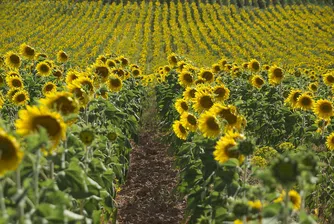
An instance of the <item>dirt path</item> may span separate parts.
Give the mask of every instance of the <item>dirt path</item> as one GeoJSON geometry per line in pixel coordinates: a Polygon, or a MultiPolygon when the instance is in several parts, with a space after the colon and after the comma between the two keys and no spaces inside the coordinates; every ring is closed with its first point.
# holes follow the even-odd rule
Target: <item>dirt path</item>
{"type": "Polygon", "coordinates": [[[173,163],[172,158],[167,155],[167,146],[161,143],[159,133],[157,133],[157,127],[151,128],[142,131],[139,137],[139,144],[135,146],[131,154],[129,174],[126,184],[118,195],[116,200],[119,206],[118,213],[118,222],[121,224],[154,224],[181,223],[183,218],[183,213],[185,206],[185,202],[177,198],[175,188],[177,184],[177,171],[172,168],[173,163]]]}

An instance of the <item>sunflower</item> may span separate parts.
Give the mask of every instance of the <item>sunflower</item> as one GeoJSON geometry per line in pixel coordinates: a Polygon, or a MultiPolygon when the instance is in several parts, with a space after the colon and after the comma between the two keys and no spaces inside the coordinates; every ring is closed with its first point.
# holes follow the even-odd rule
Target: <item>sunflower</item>
{"type": "Polygon", "coordinates": [[[15,69],[19,68],[21,64],[21,60],[19,56],[13,52],[12,51],[5,53],[5,64],[10,68],[15,69]]]}
{"type": "Polygon", "coordinates": [[[215,86],[213,89],[213,94],[215,95],[215,99],[219,100],[220,101],[224,101],[228,99],[229,97],[230,92],[228,88],[223,84],[219,85],[221,86],[215,86]]]}
{"type": "Polygon", "coordinates": [[[97,91],[97,95],[100,96],[105,99],[108,99],[108,89],[104,86],[102,87],[97,91]]]}
{"type": "Polygon", "coordinates": [[[251,71],[256,72],[260,70],[260,63],[255,59],[253,59],[249,62],[248,67],[251,71]]]}
{"type": "Polygon", "coordinates": [[[207,81],[204,81],[206,80],[200,77],[198,77],[198,79],[193,83],[196,85],[206,84],[204,83],[207,81]]]}
{"type": "Polygon", "coordinates": [[[262,89],[261,88],[265,83],[264,79],[259,75],[256,75],[251,78],[251,82],[252,86],[253,86],[258,89],[262,89]]]}
{"type": "Polygon", "coordinates": [[[223,67],[227,64],[227,59],[220,59],[218,63],[219,64],[223,67]]]}
{"type": "Polygon", "coordinates": [[[44,84],[42,88],[42,92],[44,96],[46,96],[51,93],[53,93],[57,91],[57,86],[52,82],[48,82],[44,84]]]}
{"type": "Polygon", "coordinates": [[[70,115],[68,114],[78,113],[79,109],[79,107],[78,103],[74,98],[72,93],[68,92],[54,92],[50,94],[45,98],[44,99],[40,99],[40,103],[44,106],[45,106],[51,110],[54,110],[60,113],[65,116],[70,115]]]}
{"type": "Polygon", "coordinates": [[[332,72],[330,73],[328,73],[323,76],[323,80],[326,85],[328,86],[332,86],[334,83],[334,73],[332,72]]]}
{"type": "Polygon", "coordinates": [[[84,129],[86,130],[82,130],[79,134],[79,137],[82,142],[87,146],[91,145],[95,137],[94,133],[93,131],[89,129],[84,129]]]}
{"type": "Polygon", "coordinates": [[[38,60],[44,60],[49,57],[44,53],[38,53],[36,54],[35,55],[35,59],[38,60]]]}
{"type": "Polygon", "coordinates": [[[173,66],[173,67],[177,65],[178,61],[178,56],[174,53],[173,53],[169,55],[167,59],[168,59],[168,63],[172,66],[173,66]]]}
{"type": "Polygon", "coordinates": [[[110,75],[109,80],[108,78],[107,85],[108,87],[111,92],[117,92],[121,90],[122,86],[122,80],[116,75],[110,75]]]}
{"type": "Polygon", "coordinates": [[[170,67],[166,65],[165,67],[164,65],[164,71],[168,73],[170,70],[171,72],[171,68],[170,67]]]}
{"type": "Polygon", "coordinates": [[[225,64],[224,66],[225,70],[229,71],[230,70],[234,67],[233,66],[232,64],[225,64]]]}
{"type": "Polygon", "coordinates": [[[321,118],[325,120],[329,120],[331,116],[334,116],[333,109],[334,111],[333,106],[331,102],[327,100],[318,100],[313,108],[313,112],[317,115],[317,117],[321,118]]]}
{"type": "Polygon", "coordinates": [[[79,87],[83,89],[88,93],[92,94],[94,93],[94,89],[93,80],[89,78],[84,76],[80,76],[79,78],[73,81],[73,83],[78,85],[79,87]]]}
{"type": "Polygon", "coordinates": [[[35,51],[34,48],[33,48],[30,46],[24,43],[24,45],[23,43],[20,47],[20,52],[25,58],[30,59],[34,59],[35,55],[35,51]]]}
{"type": "Polygon", "coordinates": [[[298,100],[299,96],[302,95],[302,91],[298,89],[294,89],[296,90],[291,90],[288,96],[285,100],[286,103],[290,104],[291,107],[294,108],[296,107],[298,100]]]}
{"type": "Polygon", "coordinates": [[[133,69],[132,70],[132,75],[135,77],[137,77],[141,75],[142,73],[140,69],[136,68],[135,68],[133,69]]]}
{"type": "Polygon", "coordinates": [[[175,122],[174,120],[173,126],[173,130],[176,136],[181,139],[186,140],[188,135],[188,131],[186,129],[182,124],[180,121],[176,120],[175,122]]]}
{"type": "Polygon", "coordinates": [[[262,204],[260,200],[255,200],[257,201],[248,201],[248,205],[252,208],[252,212],[253,211],[259,212],[262,208],[262,204]]]}
{"type": "Polygon", "coordinates": [[[264,65],[263,64],[262,69],[269,71],[270,67],[269,65],[264,65]]]}
{"type": "Polygon", "coordinates": [[[181,86],[185,87],[190,86],[194,83],[194,79],[192,74],[191,73],[187,71],[182,71],[184,72],[179,73],[178,78],[178,80],[181,86]]]}
{"type": "Polygon", "coordinates": [[[217,116],[219,116],[224,119],[229,118],[231,115],[236,113],[236,107],[232,105],[230,105],[226,106],[219,103],[215,103],[211,109],[210,108],[210,112],[211,112],[217,116]]]}
{"type": "Polygon", "coordinates": [[[313,92],[316,92],[318,89],[318,83],[317,82],[313,82],[308,85],[308,89],[313,92]]]}
{"type": "Polygon", "coordinates": [[[197,119],[194,115],[190,113],[184,112],[181,116],[181,121],[182,125],[191,131],[196,131],[197,127],[197,119]]]}
{"type": "Polygon", "coordinates": [[[16,130],[18,134],[25,136],[37,131],[40,127],[45,128],[50,140],[52,141],[52,148],[55,148],[61,140],[64,140],[66,136],[66,125],[63,120],[62,116],[56,112],[52,112],[45,108],[34,106],[27,106],[25,110],[20,110],[18,114],[19,115],[19,119],[15,121],[16,130]]]}
{"type": "Polygon", "coordinates": [[[60,70],[56,69],[57,70],[53,71],[52,75],[58,79],[62,79],[60,78],[64,75],[63,74],[60,70]]]}
{"type": "Polygon", "coordinates": [[[52,70],[50,64],[44,61],[40,62],[39,62],[36,67],[37,73],[38,75],[43,76],[49,76],[52,72],[52,70]]]}
{"type": "Polygon", "coordinates": [[[310,110],[312,109],[314,105],[314,102],[313,97],[306,93],[304,93],[302,94],[298,97],[296,107],[301,109],[304,110],[310,110]]]}
{"type": "Polygon", "coordinates": [[[207,111],[203,113],[202,113],[198,120],[198,125],[199,129],[203,134],[204,137],[213,138],[214,138],[218,137],[221,131],[221,128],[218,120],[214,114],[208,111],[207,111]]]}
{"type": "Polygon", "coordinates": [[[15,94],[16,93],[22,89],[20,88],[13,88],[9,89],[9,90],[6,95],[6,98],[10,100],[10,102],[12,98],[15,94]]]}
{"type": "Polygon", "coordinates": [[[120,59],[122,66],[127,66],[129,64],[129,60],[123,56],[121,56],[120,59]]]}
{"type": "Polygon", "coordinates": [[[68,57],[67,53],[61,50],[57,52],[57,61],[63,63],[67,61],[68,61],[69,57],[68,57]]]}
{"type": "Polygon", "coordinates": [[[20,151],[20,146],[16,139],[12,136],[8,135],[4,130],[0,128],[0,177],[4,175],[7,171],[12,171],[16,170],[16,169],[21,162],[23,157],[23,152],[20,151]]]}
{"type": "Polygon", "coordinates": [[[101,81],[103,82],[107,81],[109,76],[110,72],[107,66],[103,65],[96,64],[98,65],[94,65],[94,72],[101,81]]]}
{"type": "Polygon", "coordinates": [[[269,70],[268,79],[270,84],[275,85],[277,85],[281,83],[284,77],[283,70],[282,68],[276,66],[272,66],[269,70]]]}
{"type": "Polygon", "coordinates": [[[9,76],[7,80],[6,78],[7,85],[11,88],[23,88],[24,86],[22,79],[19,77],[14,76],[10,76],[10,78],[9,76]]]}
{"type": "MultiPolygon", "coordinates": [[[[293,205],[294,210],[299,210],[301,205],[301,197],[298,192],[294,190],[290,190],[288,194],[289,194],[289,198],[293,205]]],[[[282,202],[284,200],[286,193],[287,192],[283,191],[280,196],[280,197],[274,200],[275,203],[282,202]]]]}
{"type": "Polygon", "coordinates": [[[116,63],[113,59],[109,59],[106,61],[106,65],[110,68],[112,68],[116,67],[116,63]]]}
{"type": "Polygon", "coordinates": [[[96,62],[98,63],[102,63],[100,62],[105,63],[106,63],[107,59],[104,55],[100,55],[96,58],[96,62]]]}
{"type": "Polygon", "coordinates": [[[69,91],[71,92],[76,99],[78,99],[79,102],[82,107],[85,107],[89,101],[89,96],[81,87],[76,84],[71,84],[67,86],[69,91]]]}
{"type": "Polygon", "coordinates": [[[29,100],[30,100],[29,95],[29,94],[25,89],[24,91],[23,89],[18,91],[13,95],[12,99],[11,99],[14,104],[18,106],[22,106],[26,105],[29,100]]]}
{"type": "Polygon", "coordinates": [[[214,158],[217,161],[222,164],[229,160],[230,158],[234,158],[239,160],[240,163],[242,163],[244,159],[244,156],[237,150],[235,146],[237,146],[237,142],[232,138],[226,137],[228,136],[222,136],[217,142],[215,147],[215,151],[213,152],[214,158]]]}
{"type": "Polygon", "coordinates": [[[332,132],[328,137],[327,135],[326,142],[326,146],[327,146],[329,150],[333,151],[334,149],[334,132],[332,132]]]}
{"type": "Polygon", "coordinates": [[[77,71],[71,70],[69,72],[68,70],[66,77],[66,81],[67,85],[71,84],[74,80],[78,79],[80,75],[79,74],[77,71]]]}
{"type": "Polygon", "coordinates": [[[248,69],[249,63],[247,62],[243,63],[242,64],[243,69],[248,69]]]}
{"type": "Polygon", "coordinates": [[[212,71],[215,73],[217,73],[221,71],[221,68],[219,64],[217,63],[215,64],[213,64],[212,67],[212,71]]]}
{"type": "Polygon", "coordinates": [[[209,110],[213,105],[214,103],[211,94],[206,93],[203,91],[198,91],[197,93],[196,91],[194,102],[195,102],[193,106],[196,112],[201,112],[205,110],[209,110]]]}
{"type": "Polygon", "coordinates": [[[183,113],[188,111],[189,109],[189,107],[186,100],[184,99],[177,99],[174,106],[175,106],[175,108],[179,114],[183,114],[183,113]]]}
{"type": "Polygon", "coordinates": [[[187,87],[185,91],[183,92],[183,96],[185,100],[190,100],[194,98],[195,98],[195,97],[197,90],[195,88],[187,87]]]}
{"type": "Polygon", "coordinates": [[[199,76],[205,80],[207,82],[213,82],[214,80],[214,73],[213,75],[212,71],[208,70],[202,70],[201,72],[200,70],[199,76]]]}

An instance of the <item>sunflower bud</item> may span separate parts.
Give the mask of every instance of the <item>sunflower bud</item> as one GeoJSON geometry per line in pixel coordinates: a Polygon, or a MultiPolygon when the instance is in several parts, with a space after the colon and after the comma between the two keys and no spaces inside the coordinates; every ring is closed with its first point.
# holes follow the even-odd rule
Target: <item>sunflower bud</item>
{"type": "Polygon", "coordinates": [[[289,185],[293,184],[297,179],[298,174],[299,176],[298,166],[297,162],[289,157],[280,157],[272,167],[272,171],[273,175],[281,184],[285,185],[289,185]]]}
{"type": "Polygon", "coordinates": [[[233,214],[238,218],[242,218],[243,216],[247,216],[249,212],[249,207],[247,203],[247,202],[240,201],[236,203],[233,208],[233,214]]]}
{"type": "Polygon", "coordinates": [[[251,140],[247,139],[246,140],[239,142],[239,144],[238,148],[241,153],[242,154],[246,156],[251,155],[255,149],[254,143],[251,140]]]}
{"type": "Polygon", "coordinates": [[[86,130],[81,131],[79,135],[80,140],[86,145],[88,146],[91,145],[92,141],[93,142],[95,135],[94,137],[94,132],[90,130],[86,129],[86,130]]]}

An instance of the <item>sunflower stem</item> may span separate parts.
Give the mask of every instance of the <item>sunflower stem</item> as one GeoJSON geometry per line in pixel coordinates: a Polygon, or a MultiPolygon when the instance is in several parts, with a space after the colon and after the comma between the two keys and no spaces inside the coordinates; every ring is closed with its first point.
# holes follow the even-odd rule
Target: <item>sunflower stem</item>
{"type": "Polygon", "coordinates": [[[66,154],[67,146],[67,137],[64,141],[64,148],[61,155],[61,168],[62,170],[65,169],[66,154]]]}
{"type": "Polygon", "coordinates": [[[35,198],[36,202],[35,205],[37,206],[39,203],[39,188],[38,184],[39,180],[40,163],[41,151],[42,150],[38,149],[36,155],[35,171],[34,174],[34,184],[35,198]]]}
{"type": "Polygon", "coordinates": [[[284,204],[284,211],[283,224],[289,224],[289,221],[288,223],[289,219],[288,220],[289,216],[289,187],[286,187],[285,199],[284,204]]]}
{"type": "MultiPolygon", "coordinates": [[[[20,166],[19,166],[16,171],[16,179],[17,189],[17,193],[20,194],[22,193],[21,176],[20,171],[20,166]]],[[[20,223],[24,223],[24,199],[21,199],[23,200],[19,203],[18,207],[18,211],[20,223]]]]}
{"type": "Polygon", "coordinates": [[[7,216],[8,218],[6,210],[5,201],[3,190],[3,183],[4,179],[0,179],[0,206],[2,218],[3,216],[6,220],[7,216]]]}
{"type": "Polygon", "coordinates": [[[54,179],[54,163],[51,159],[49,164],[50,166],[50,179],[54,179]]]}
{"type": "Polygon", "coordinates": [[[88,148],[85,144],[84,148],[85,146],[85,160],[84,162],[85,166],[85,170],[87,174],[88,171],[88,165],[89,151],[89,146],[88,148]]]}

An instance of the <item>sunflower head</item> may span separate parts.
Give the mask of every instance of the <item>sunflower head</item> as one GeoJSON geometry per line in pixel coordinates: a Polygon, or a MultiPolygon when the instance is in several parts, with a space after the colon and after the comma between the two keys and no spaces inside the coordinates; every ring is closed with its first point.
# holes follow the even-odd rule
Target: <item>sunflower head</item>
{"type": "Polygon", "coordinates": [[[288,96],[285,100],[285,102],[289,104],[292,108],[296,108],[296,107],[298,100],[299,97],[302,93],[302,91],[297,89],[293,90],[291,90],[288,96]]]}
{"type": "Polygon", "coordinates": [[[187,87],[185,91],[183,92],[183,96],[185,100],[190,100],[195,98],[195,95],[197,91],[195,88],[187,87]]]}
{"type": "Polygon", "coordinates": [[[123,56],[122,56],[119,58],[121,62],[121,64],[123,67],[128,65],[129,64],[129,60],[123,56]]]}
{"type": "Polygon", "coordinates": [[[92,94],[94,93],[94,87],[93,80],[85,76],[80,76],[80,77],[73,81],[73,83],[77,85],[81,88],[85,90],[85,92],[92,94]]]}
{"type": "Polygon", "coordinates": [[[189,107],[187,101],[184,99],[177,99],[175,103],[175,108],[179,114],[183,114],[183,113],[188,111],[189,109],[189,107]]]}
{"type": "Polygon", "coordinates": [[[199,129],[202,133],[204,137],[213,138],[215,138],[219,136],[221,131],[221,127],[220,126],[219,121],[214,114],[209,111],[202,113],[200,117],[199,116],[198,125],[199,129]]]}
{"type": "Polygon", "coordinates": [[[10,76],[6,79],[7,85],[11,88],[24,88],[23,79],[22,81],[21,77],[14,76],[10,76]]]}
{"type": "Polygon", "coordinates": [[[313,92],[316,92],[318,89],[318,83],[317,82],[313,82],[308,85],[308,89],[313,92]]]}
{"type": "Polygon", "coordinates": [[[139,77],[142,73],[140,69],[136,68],[132,69],[132,75],[135,77],[139,77]]]}
{"type": "Polygon", "coordinates": [[[15,53],[10,51],[5,54],[5,64],[10,68],[14,69],[18,69],[20,67],[21,63],[21,57],[20,59],[19,55],[15,54],[15,53]]]}
{"type": "Polygon", "coordinates": [[[37,73],[38,75],[43,76],[48,76],[52,73],[52,69],[50,65],[50,64],[45,61],[41,61],[43,62],[39,62],[36,67],[37,73]]]}
{"type": "Polygon", "coordinates": [[[215,86],[213,89],[213,94],[215,95],[215,99],[219,100],[220,101],[224,101],[228,99],[229,97],[230,92],[228,88],[223,84],[222,84],[218,86],[215,86]]]}
{"type": "Polygon", "coordinates": [[[78,79],[80,75],[77,71],[71,70],[67,72],[66,77],[66,83],[67,85],[71,84],[74,80],[78,79]]]}
{"type": "Polygon", "coordinates": [[[275,66],[272,66],[269,70],[269,76],[268,74],[269,78],[268,76],[269,83],[273,85],[277,85],[281,83],[284,77],[283,69],[279,67],[275,66]]]}
{"type": "Polygon", "coordinates": [[[218,140],[216,144],[214,154],[213,152],[214,158],[215,160],[222,164],[226,162],[231,158],[233,158],[238,159],[240,163],[242,163],[244,159],[244,157],[238,150],[236,146],[237,146],[237,142],[232,138],[230,138],[227,136],[223,136],[218,140]]]}
{"type": "Polygon", "coordinates": [[[217,73],[221,71],[221,68],[219,64],[217,63],[215,64],[213,64],[212,67],[212,71],[215,73],[217,73]]]}
{"type": "Polygon", "coordinates": [[[328,86],[333,86],[334,82],[334,72],[330,72],[332,73],[328,73],[324,75],[323,79],[324,83],[328,86]]]}
{"type": "Polygon", "coordinates": [[[314,107],[313,108],[313,112],[318,116],[316,117],[321,118],[325,120],[331,119],[329,118],[334,115],[334,110],[333,106],[331,102],[327,100],[323,100],[321,99],[316,102],[314,107]]]}
{"type": "Polygon", "coordinates": [[[23,152],[20,151],[20,146],[16,139],[12,136],[7,134],[4,130],[0,128],[0,177],[3,176],[6,172],[16,170],[17,166],[18,167],[22,160],[23,156],[23,152]]]}
{"type": "Polygon", "coordinates": [[[214,102],[212,97],[211,94],[207,93],[203,91],[198,91],[197,93],[196,91],[194,102],[195,102],[193,106],[196,112],[201,112],[207,110],[208,110],[213,106],[214,102]]]}
{"type": "Polygon", "coordinates": [[[213,82],[214,80],[214,73],[213,75],[212,71],[208,70],[202,70],[199,75],[199,76],[207,82],[213,82]]]}
{"type": "Polygon", "coordinates": [[[185,112],[181,116],[181,121],[182,125],[188,129],[188,130],[192,131],[196,131],[197,127],[197,118],[193,114],[185,112]]]}
{"type": "Polygon", "coordinates": [[[242,63],[242,68],[244,69],[248,69],[249,63],[250,62],[244,62],[246,63],[242,63]]]}
{"type": "Polygon", "coordinates": [[[289,196],[291,203],[292,201],[293,207],[295,210],[299,210],[301,205],[301,197],[297,191],[293,190],[289,191],[289,196]]]}
{"type": "Polygon", "coordinates": [[[332,151],[334,150],[334,132],[332,132],[328,137],[327,135],[326,141],[326,145],[329,150],[332,151]]]}
{"type": "Polygon", "coordinates": [[[79,109],[79,106],[72,93],[68,92],[52,92],[51,94],[47,95],[47,97],[43,99],[40,100],[41,104],[41,105],[45,106],[51,110],[57,111],[57,112],[62,114],[62,115],[66,116],[70,114],[78,113],[79,109]]]}
{"type": "Polygon", "coordinates": [[[306,93],[304,93],[302,94],[298,97],[296,107],[301,109],[304,110],[310,110],[312,109],[314,105],[314,102],[313,97],[306,93]]]}
{"type": "Polygon", "coordinates": [[[178,78],[180,85],[185,87],[193,85],[194,81],[194,77],[193,76],[190,72],[186,71],[184,71],[180,73],[179,74],[178,78]]]}
{"type": "Polygon", "coordinates": [[[223,67],[227,64],[227,59],[223,59],[225,58],[221,59],[220,59],[218,63],[219,64],[223,67]]]}
{"type": "Polygon", "coordinates": [[[27,104],[27,102],[31,99],[29,98],[29,94],[26,90],[20,89],[22,90],[17,91],[13,96],[11,100],[12,100],[13,104],[17,105],[18,106],[23,106],[27,104]]]}
{"type": "Polygon", "coordinates": [[[89,95],[85,92],[86,91],[79,86],[80,85],[75,84],[71,84],[69,85],[68,86],[68,90],[73,94],[74,98],[76,98],[79,102],[81,107],[85,107],[89,101],[90,100],[89,95]]]}
{"type": "Polygon", "coordinates": [[[43,95],[46,96],[51,93],[53,93],[57,91],[57,86],[52,82],[48,82],[44,84],[42,88],[43,95]]]}
{"type": "Polygon", "coordinates": [[[23,88],[10,88],[6,95],[6,98],[10,100],[10,102],[12,98],[15,94],[16,93],[22,89],[23,88]]]}
{"type": "Polygon", "coordinates": [[[20,52],[25,58],[30,59],[34,59],[35,55],[36,52],[35,52],[34,48],[33,48],[30,46],[24,43],[24,45],[23,43],[20,47],[20,52]]]}
{"type": "Polygon", "coordinates": [[[109,59],[106,61],[106,65],[110,68],[115,68],[116,67],[116,63],[113,59],[109,59]]]}
{"type": "Polygon", "coordinates": [[[108,78],[110,73],[110,72],[107,66],[103,65],[100,65],[98,64],[94,66],[94,72],[101,81],[104,82],[109,79],[108,78]]]}
{"type": "Polygon", "coordinates": [[[46,131],[52,143],[52,150],[56,147],[60,141],[65,139],[66,133],[66,125],[63,120],[62,116],[56,112],[50,112],[47,108],[43,108],[35,106],[27,106],[25,110],[20,110],[18,114],[19,114],[19,119],[15,123],[16,129],[18,134],[25,136],[33,133],[39,130],[39,128],[44,128],[46,131]]]}
{"type": "Polygon", "coordinates": [[[252,71],[256,72],[260,70],[260,63],[255,59],[253,59],[249,62],[248,67],[251,71],[252,71]]]}
{"type": "Polygon", "coordinates": [[[96,58],[96,62],[99,63],[106,63],[107,61],[107,60],[106,56],[102,55],[100,55],[96,58]]]}
{"type": "Polygon", "coordinates": [[[176,136],[181,139],[186,140],[188,135],[188,131],[187,130],[182,124],[180,121],[176,120],[175,122],[174,120],[173,126],[173,130],[176,136]]]}
{"type": "Polygon", "coordinates": [[[256,75],[252,77],[251,82],[252,86],[253,86],[258,89],[262,89],[261,88],[265,83],[264,79],[259,75],[256,75]]]}
{"type": "Polygon", "coordinates": [[[174,53],[173,53],[169,55],[167,59],[168,59],[169,64],[174,67],[175,66],[177,65],[178,61],[178,56],[174,53]]]}
{"type": "Polygon", "coordinates": [[[53,71],[52,75],[58,79],[61,79],[63,75],[63,73],[61,71],[57,69],[58,70],[53,71]]]}
{"type": "Polygon", "coordinates": [[[61,50],[57,52],[57,61],[62,63],[67,62],[69,58],[66,52],[61,50]]]}

